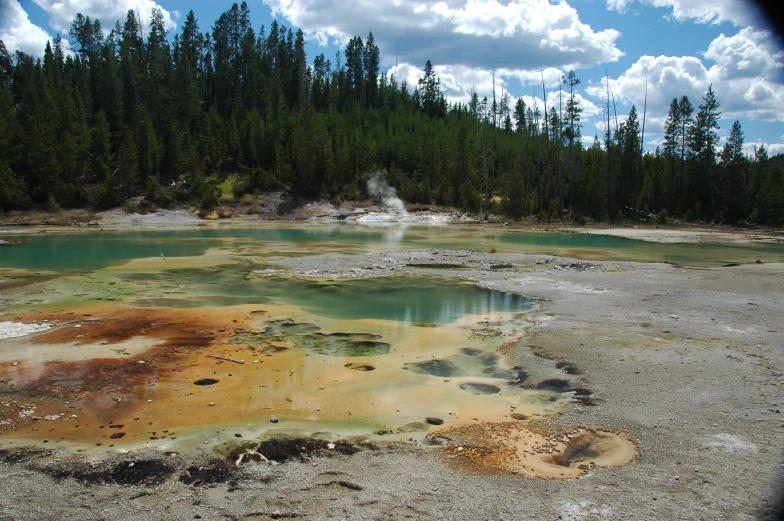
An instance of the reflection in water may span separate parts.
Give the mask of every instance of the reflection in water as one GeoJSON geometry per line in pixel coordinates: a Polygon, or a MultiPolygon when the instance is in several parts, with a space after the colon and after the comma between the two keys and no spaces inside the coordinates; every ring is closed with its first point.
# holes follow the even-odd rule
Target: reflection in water
{"type": "Polygon", "coordinates": [[[262,227],[248,228],[223,227],[176,230],[153,230],[141,232],[113,232],[67,235],[41,235],[19,236],[26,244],[3,248],[0,258],[0,267],[52,271],[90,270],[121,264],[135,259],[170,258],[200,255],[209,249],[218,249],[262,259],[303,255],[303,249],[323,253],[366,253],[425,247],[486,250],[494,248],[501,252],[542,253],[571,256],[594,260],[615,260],[669,262],[690,265],[721,265],[730,263],[771,262],[784,262],[784,244],[660,244],[602,235],[533,232],[484,227],[427,226],[405,222],[379,227],[348,223],[316,225],[312,224],[286,225],[266,224],[262,227]]]}
{"type": "Polygon", "coordinates": [[[488,290],[457,279],[401,275],[359,280],[298,279],[282,276],[251,278],[249,273],[271,258],[318,253],[375,251],[424,246],[474,248],[489,241],[509,241],[514,234],[471,232],[425,228],[365,229],[349,225],[325,227],[197,230],[31,237],[26,245],[4,249],[0,267],[55,271],[45,296],[22,295],[13,305],[14,317],[60,325],[38,335],[0,340],[0,371],[0,392],[15,404],[0,408],[0,436],[6,438],[49,439],[95,446],[143,446],[166,450],[178,449],[227,430],[251,438],[270,432],[302,433],[332,439],[355,436],[383,439],[422,438],[435,428],[456,429],[479,422],[519,421],[561,413],[576,393],[587,391],[556,385],[552,379],[545,387],[523,386],[525,371],[508,367],[496,350],[522,335],[526,326],[523,315],[532,305],[525,297],[488,290]]]}
{"type": "Polygon", "coordinates": [[[269,429],[385,437],[423,435],[432,425],[425,418],[439,418],[449,425],[470,418],[499,418],[508,414],[510,403],[526,414],[550,414],[565,406],[569,398],[551,400],[553,393],[509,385],[511,374],[493,351],[524,331],[520,312],[531,308],[526,298],[480,288],[468,282],[434,277],[406,276],[352,280],[303,280],[284,277],[249,278],[247,262],[199,268],[134,269],[130,266],[59,278],[45,320],[71,323],[38,336],[18,339],[15,344],[0,344],[0,352],[36,351],[40,356],[15,366],[0,366],[0,378],[13,382],[13,392],[34,398],[35,416],[52,416],[45,432],[33,430],[34,425],[12,419],[8,430],[18,437],[58,437],[77,442],[167,443],[195,437],[220,425],[253,435],[269,429]],[[444,378],[427,363],[437,361],[454,364],[458,371],[444,378]],[[63,418],[62,400],[80,409],[77,423],[63,418]],[[473,334],[477,327],[491,323],[501,334],[491,337],[473,334]],[[129,341],[142,338],[147,348],[133,351],[129,341]],[[65,345],[72,353],[66,362],[58,357],[65,345]],[[75,325],[73,316],[91,315],[75,325]],[[274,426],[268,421],[273,415],[280,420],[274,426]],[[107,304],[106,296],[121,300],[107,304]]]}
{"type": "MultiPolygon", "coordinates": [[[[527,311],[531,304],[526,297],[479,288],[469,281],[432,277],[404,276],[341,280],[301,280],[285,277],[247,278],[248,267],[241,265],[229,265],[216,268],[166,270],[150,274],[149,286],[143,286],[140,297],[132,303],[141,307],[165,306],[182,308],[247,304],[267,304],[290,305],[320,316],[338,319],[380,319],[411,323],[448,323],[464,315],[483,315],[509,311],[527,311]],[[168,289],[186,288],[187,292],[181,297],[154,295],[162,290],[158,283],[165,280],[173,287],[168,289]]],[[[139,273],[117,275],[120,280],[141,284],[139,273]]]]}

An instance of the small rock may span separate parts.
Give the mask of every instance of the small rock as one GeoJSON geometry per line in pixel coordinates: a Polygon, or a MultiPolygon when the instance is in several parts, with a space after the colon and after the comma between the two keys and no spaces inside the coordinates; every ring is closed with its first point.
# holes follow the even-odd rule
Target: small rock
{"type": "Polygon", "coordinates": [[[426,422],[431,425],[435,425],[436,426],[444,424],[444,420],[440,418],[434,417],[426,417],[426,422]]]}
{"type": "Polygon", "coordinates": [[[276,417],[272,417],[270,420],[271,423],[278,423],[279,421],[280,420],[276,417]]]}
{"type": "Polygon", "coordinates": [[[211,407],[215,405],[215,404],[214,402],[210,402],[209,405],[211,407]]]}

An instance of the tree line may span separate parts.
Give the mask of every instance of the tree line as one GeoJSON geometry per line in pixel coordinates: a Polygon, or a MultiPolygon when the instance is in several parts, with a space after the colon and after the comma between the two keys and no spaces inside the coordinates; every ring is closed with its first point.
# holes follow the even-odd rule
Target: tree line
{"type": "MultiPolygon", "coordinates": [[[[448,103],[430,60],[425,64],[423,77],[413,86],[381,71],[381,57],[372,33],[354,37],[332,60],[320,54],[308,63],[304,35],[275,22],[255,32],[245,1],[223,12],[208,31],[202,31],[192,10],[178,33],[169,38],[161,11],[155,8],[147,28],[133,10],[106,32],[99,21],[77,14],[68,35],[72,53],[66,53],[60,34],[47,44],[41,60],[19,52],[12,57],[0,40],[0,210],[26,209],[36,205],[104,208],[122,205],[129,197],[142,195],[158,204],[191,203],[206,207],[217,204],[218,185],[233,174],[235,196],[281,188],[306,197],[365,198],[368,173],[384,169],[404,201],[457,207],[466,211],[576,221],[659,215],[710,222],[779,224],[784,218],[784,164],[761,146],[751,158],[743,153],[744,132],[737,120],[723,149],[718,143],[720,105],[711,87],[696,109],[686,96],[672,101],[662,146],[653,153],[643,151],[644,125],[635,106],[621,124],[608,86],[605,113],[606,132],[588,147],[583,146],[580,104],[576,89],[580,81],[571,70],[558,88],[557,105],[527,106],[522,98],[513,103],[508,93],[481,98],[474,92],[468,103],[448,103]]],[[[542,100],[549,98],[542,84],[542,100]]]]}

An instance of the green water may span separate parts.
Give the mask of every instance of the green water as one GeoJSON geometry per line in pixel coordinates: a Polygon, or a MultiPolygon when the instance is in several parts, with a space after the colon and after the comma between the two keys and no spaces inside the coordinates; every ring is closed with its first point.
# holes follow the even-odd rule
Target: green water
{"type": "Polygon", "coordinates": [[[319,254],[380,252],[416,248],[473,249],[487,252],[491,247],[500,252],[554,254],[594,260],[614,260],[671,263],[702,266],[718,266],[733,263],[751,263],[758,259],[764,262],[784,262],[784,244],[662,244],[598,235],[533,232],[479,228],[442,227],[370,228],[348,223],[336,225],[273,225],[249,228],[221,227],[161,231],[92,233],[69,235],[35,235],[19,237],[25,244],[0,247],[0,267],[40,271],[84,271],[119,265],[135,259],[198,256],[213,248],[222,249],[237,255],[258,259],[319,254]]]}
{"type": "Polygon", "coordinates": [[[498,312],[527,311],[531,304],[525,297],[478,288],[472,282],[436,277],[404,276],[324,281],[281,277],[247,277],[251,267],[246,262],[207,268],[194,268],[135,271],[127,273],[111,272],[102,277],[90,288],[84,280],[84,302],[105,291],[108,283],[114,282],[112,292],[114,296],[125,297],[126,302],[137,307],[160,307],[189,308],[251,304],[285,305],[295,307],[313,315],[342,320],[373,319],[391,320],[400,322],[437,324],[448,323],[465,315],[488,315],[498,312]]]}

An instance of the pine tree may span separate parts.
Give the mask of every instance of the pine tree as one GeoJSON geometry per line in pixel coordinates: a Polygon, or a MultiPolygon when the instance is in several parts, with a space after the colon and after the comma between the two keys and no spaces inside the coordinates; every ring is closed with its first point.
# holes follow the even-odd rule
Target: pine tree
{"type": "Polygon", "coordinates": [[[637,195],[640,188],[641,178],[639,170],[640,138],[640,127],[637,110],[633,104],[626,122],[623,125],[623,129],[621,145],[622,179],[621,185],[622,203],[626,208],[634,208],[637,195]]]}
{"type": "Polygon", "coordinates": [[[713,214],[716,210],[714,202],[716,189],[714,175],[714,166],[716,162],[716,146],[718,142],[719,119],[721,114],[718,110],[719,106],[711,85],[703,99],[693,125],[691,127],[688,138],[691,151],[695,157],[697,170],[696,189],[699,199],[704,208],[707,204],[713,214]]]}
{"type": "Polygon", "coordinates": [[[740,122],[736,120],[732,126],[729,137],[722,150],[720,157],[721,167],[720,195],[722,200],[722,207],[726,209],[726,219],[731,222],[735,222],[746,217],[748,208],[746,189],[747,184],[746,175],[747,160],[743,151],[744,137],[740,122]]]}
{"type": "MultiPolygon", "coordinates": [[[[663,153],[664,159],[668,166],[668,172],[667,191],[668,199],[673,200],[675,196],[676,159],[679,154],[681,146],[681,135],[679,131],[680,125],[680,108],[677,98],[674,98],[670,105],[668,116],[665,122],[664,134],[663,153]]],[[[674,207],[670,206],[670,212],[674,211],[674,207]]]]}
{"type": "Polygon", "coordinates": [[[678,106],[678,113],[680,120],[678,135],[678,140],[680,143],[680,170],[679,181],[680,203],[680,208],[683,213],[686,207],[686,198],[684,182],[684,173],[686,161],[686,156],[688,136],[688,130],[693,123],[692,116],[694,109],[687,96],[684,95],[680,100],[678,106]]]}
{"type": "Polygon", "coordinates": [[[569,143],[569,163],[570,167],[569,190],[569,194],[570,208],[574,207],[575,203],[576,185],[575,157],[574,146],[575,140],[579,141],[581,137],[580,128],[580,116],[582,109],[579,105],[579,101],[576,97],[575,88],[580,82],[573,70],[569,70],[568,77],[563,81],[569,88],[569,96],[567,100],[566,109],[567,126],[564,131],[569,143]]]}

